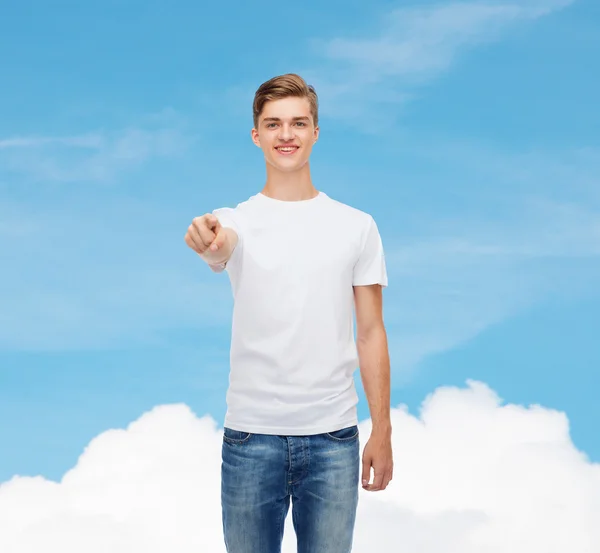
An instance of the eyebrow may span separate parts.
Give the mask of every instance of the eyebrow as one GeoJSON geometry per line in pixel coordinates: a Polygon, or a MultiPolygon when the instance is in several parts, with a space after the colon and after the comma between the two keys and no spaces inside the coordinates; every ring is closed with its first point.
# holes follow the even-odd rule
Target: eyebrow
{"type": "MultiPolygon", "coordinates": [[[[277,117],[268,117],[263,119],[263,122],[277,122],[281,121],[281,119],[277,117]]],[[[297,121],[304,120],[309,121],[309,117],[307,116],[298,116],[292,118],[293,121],[297,121]]]]}

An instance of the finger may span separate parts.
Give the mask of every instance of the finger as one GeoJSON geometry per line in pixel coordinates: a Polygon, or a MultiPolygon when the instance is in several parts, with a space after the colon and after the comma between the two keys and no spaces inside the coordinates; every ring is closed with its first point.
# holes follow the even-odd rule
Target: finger
{"type": "Polygon", "coordinates": [[[219,229],[220,225],[219,221],[217,217],[211,214],[207,214],[204,216],[207,227],[214,232],[217,233],[219,229]]]}
{"type": "Polygon", "coordinates": [[[227,234],[222,229],[216,236],[214,240],[210,246],[210,250],[212,251],[216,251],[224,246],[225,243],[227,238],[227,234]]]}
{"type": "Polygon", "coordinates": [[[185,241],[188,246],[192,249],[198,253],[203,253],[206,249],[206,247],[200,238],[199,234],[194,226],[191,224],[185,236],[185,241]]]}
{"type": "Polygon", "coordinates": [[[370,487],[372,491],[377,491],[381,490],[382,485],[385,474],[385,473],[380,470],[375,469],[375,474],[374,476],[373,483],[370,487]]]}
{"type": "Polygon", "coordinates": [[[367,487],[369,484],[371,473],[371,465],[370,460],[363,459],[362,479],[362,483],[363,487],[367,487]]]}
{"type": "Polygon", "coordinates": [[[200,217],[193,220],[193,226],[195,230],[194,237],[195,241],[197,241],[196,238],[201,241],[205,248],[208,248],[215,238],[215,234],[210,228],[204,217],[200,217]]]}
{"type": "Polygon", "coordinates": [[[388,486],[391,480],[391,474],[392,473],[388,472],[384,475],[382,482],[381,488],[380,488],[382,491],[386,489],[388,486]]]}

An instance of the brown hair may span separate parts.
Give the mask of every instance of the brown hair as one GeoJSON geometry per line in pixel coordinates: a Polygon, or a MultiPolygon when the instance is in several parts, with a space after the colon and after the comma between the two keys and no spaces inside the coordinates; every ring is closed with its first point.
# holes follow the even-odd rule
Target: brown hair
{"type": "Polygon", "coordinates": [[[266,102],[273,100],[282,99],[288,97],[299,97],[308,99],[315,128],[318,124],[318,98],[315,90],[312,85],[308,85],[304,79],[296,74],[291,73],[274,77],[260,85],[255,94],[253,105],[253,117],[254,127],[258,129],[258,120],[266,102]]]}

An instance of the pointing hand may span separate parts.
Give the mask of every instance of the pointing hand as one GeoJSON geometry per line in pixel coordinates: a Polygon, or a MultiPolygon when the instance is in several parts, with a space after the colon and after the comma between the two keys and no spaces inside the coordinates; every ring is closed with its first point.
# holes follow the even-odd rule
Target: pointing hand
{"type": "Polygon", "coordinates": [[[194,218],[185,235],[185,241],[188,246],[199,254],[218,252],[224,245],[227,239],[227,234],[224,230],[216,217],[210,213],[199,217],[194,218]]]}

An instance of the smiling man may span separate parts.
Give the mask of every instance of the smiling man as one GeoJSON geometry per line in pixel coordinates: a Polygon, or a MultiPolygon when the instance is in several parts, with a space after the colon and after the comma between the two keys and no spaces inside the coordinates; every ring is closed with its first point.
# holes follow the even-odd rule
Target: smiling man
{"type": "Polygon", "coordinates": [[[371,215],[335,200],[313,186],[309,163],[311,151],[319,136],[317,96],[313,87],[294,73],[273,78],[261,85],[254,96],[252,140],[263,152],[266,165],[266,181],[263,190],[232,208],[221,208],[192,220],[184,241],[204,259],[215,272],[228,271],[234,297],[229,387],[222,450],[221,500],[225,542],[228,553],[280,553],[290,500],[299,553],[346,553],[351,552],[361,476],[364,490],[383,491],[392,477],[389,356],[382,312],[382,288],[388,285],[382,242],[375,222],[371,215]],[[352,377],[359,365],[372,419],[372,429],[361,458],[357,414],[358,398],[352,377]],[[354,339],[353,309],[356,315],[356,335],[354,339]]]}

